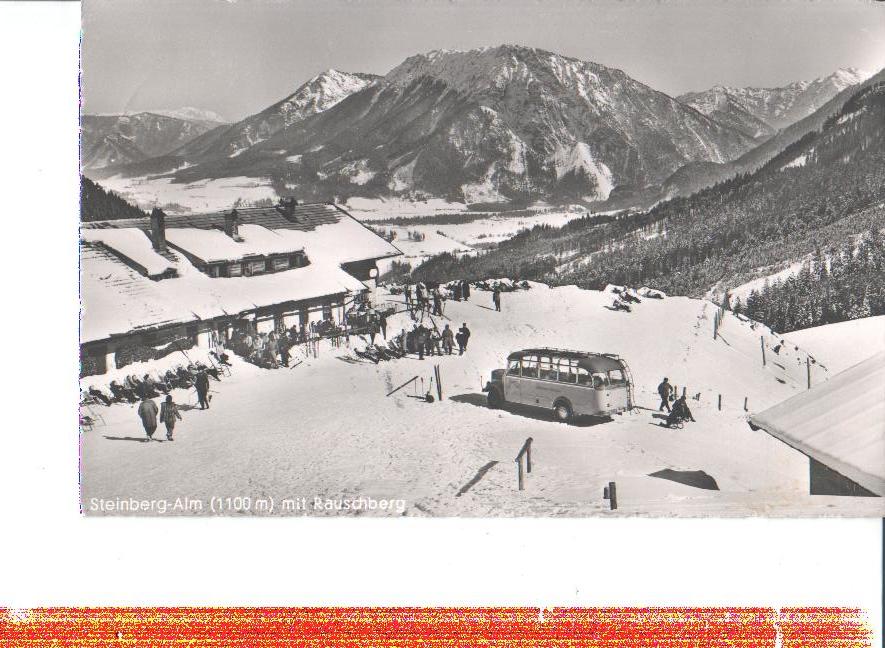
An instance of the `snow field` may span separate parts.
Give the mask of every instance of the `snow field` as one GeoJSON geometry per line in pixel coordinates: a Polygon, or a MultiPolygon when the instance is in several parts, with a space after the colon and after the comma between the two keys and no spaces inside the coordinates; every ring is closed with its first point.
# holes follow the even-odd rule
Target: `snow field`
{"type": "MultiPolygon", "coordinates": [[[[532,284],[532,290],[502,294],[503,313],[492,311],[490,292],[474,291],[469,302],[447,302],[442,321],[456,329],[465,321],[473,332],[466,355],[423,360],[411,357],[376,365],[348,357],[348,349],[321,348],[320,356],[290,370],[265,371],[237,361],[231,377],[211,385],[216,394],[209,411],[185,410],[173,444],[112,440],[144,437],[133,407],[121,405],[101,409],[107,424],[82,434],[82,493],[87,514],[91,498],[157,498],[238,496],[284,498],[403,498],[408,516],[699,515],[883,515],[879,498],[821,498],[808,495],[808,459],[762,431],[748,428],[742,397],[748,396],[751,410],[764,409],[803,388],[762,368],[758,358],[734,342],[739,338],[759,341],[755,331],[731,325],[731,345],[712,338],[713,305],[688,298],[646,299],[629,313],[607,311],[611,297],[599,292],[532,284]],[[537,345],[618,353],[628,361],[636,384],[637,410],[601,424],[560,425],[549,420],[545,412],[487,409],[481,389],[491,370],[503,366],[508,352],[537,345]],[[656,386],[664,376],[702,398],[688,401],[697,421],[675,431],[658,426],[656,386]],[[717,481],[720,491],[702,490],[647,475],[665,468],[705,471],[717,481]],[[514,457],[528,436],[533,437],[533,469],[522,492],[517,490],[514,457]],[[433,365],[440,364],[445,400],[429,404],[411,396],[428,389],[433,365]],[[619,511],[610,512],[601,490],[610,480],[618,483],[619,511]],[[387,398],[384,394],[417,374],[420,381],[387,398]],[[725,405],[718,411],[716,396],[722,393],[725,405]],[[482,472],[482,476],[458,496],[482,472]]],[[[388,334],[412,324],[404,313],[390,320],[388,334]]],[[[196,396],[177,393],[175,399],[189,406],[196,396]]],[[[391,515],[397,512],[369,511],[362,515],[391,515]]]]}

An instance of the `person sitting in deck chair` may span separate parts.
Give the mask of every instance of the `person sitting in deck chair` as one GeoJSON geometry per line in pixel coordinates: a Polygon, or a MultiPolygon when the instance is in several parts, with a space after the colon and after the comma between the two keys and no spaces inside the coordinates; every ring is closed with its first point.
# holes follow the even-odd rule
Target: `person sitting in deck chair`
{"type": "Polygon", "coordinates": [[[681,422],[688,421],[696,422],[686,402],[685,396],[681,396],[676,400],[670,413],[667,418],[665,425],[668,427],[672,427],[681,422]]]}

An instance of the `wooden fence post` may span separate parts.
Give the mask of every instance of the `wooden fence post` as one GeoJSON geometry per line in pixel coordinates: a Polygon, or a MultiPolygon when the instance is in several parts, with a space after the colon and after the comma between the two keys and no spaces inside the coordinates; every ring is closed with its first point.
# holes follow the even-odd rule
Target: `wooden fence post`
{"type": "Polygon", "coordinates": [[[531,473],[532,471],[531,451],[531,447],[532,439],[528,438],[526,445],[526,469],[527,473],[531,473]]]}
{"type": "Polygon", "coordinates": [[[749,397],[745,396],[744,405],[744,411],[748,411],[748,398],[749,397]]]}
{"type": "Polygon", "coordinates": [[[522,458],[520,454],[516,459],[518,466],[518,490],[524,490],[524,474],[522,458]]]}
{"type": "Polygon", "coordinates": [[[687,391],[687,387],[683,386],[682,397],[685,398],[686,396],[687,391]]]}
{"type": "Polygon", "coordinates": [[[807,379],[807,388],[810,389],[812,385],[811,372],[811,367],[810,358],[806,356],[807,379]]]}
{"type": "Polygon", "coordinates": [[[720,393],[718,396],[718,410],[720,410],[721,412],[722,406],[722,396],[720,393]]]}
{"type": "Polygon", "coordinates": [[[617,509],[617,505],[616,482],[609,482],[609,493],[610,509],[613,510],[617,509]]]}
{"type": "Polygon", "coordinates": [[[760,336],[760,340],[762,355],[762,366],[765,367],[766,365],[766,358],[765,349],[764,336],[760,336]]]}

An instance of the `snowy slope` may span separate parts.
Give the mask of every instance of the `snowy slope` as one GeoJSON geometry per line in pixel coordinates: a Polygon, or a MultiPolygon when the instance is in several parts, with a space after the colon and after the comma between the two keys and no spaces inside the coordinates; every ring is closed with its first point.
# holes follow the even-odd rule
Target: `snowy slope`
{"type": "MultiPolygon", "coordinates": [[[[193,410],[194,395],[180,392],[174,397],[187,405],[173,443],[133,443],[143,435],[132,407],[120,405],[99,409],[105,422],[82,435],[82,492],[87,513],[92,498],[200,498],[235,496],[273,498],[277,515],[285,498],[340,498],[344,497],[403,498],[402,515],[611,515],[601,489],[609,480],[619,483],[619,514],[686,515],[723,515],[884,514],[882,502],[848,498],[822,498],[808,496],[808,459],[762,431],[754,432],[746,425],[742,399],[747,396],[751,411],[768,407],[805,388],[762,368],[757,355],[758,331],[729,323],[730,339],[712,340],[712,304],[686,298],[645,301],[628,314],[604,309],[611,297],[598,292],[534,285],[532,290],[503,294],[503,314],[492,311],[489,293],[475,291],[469,303],[447,302],[445,320],[456,326],[466,321],[473,332],[467,354],[422,362],[413,357],[374,365],[323,345],[319,355],[290,370],[265,371],[236,361],[233,376],[213,385],[215,396],[210,411],[193,410]],[[538,414],[486,408],[480,386],[510,351],[538,344],[620,353],[628,360],[636,382],[639,410],[598,425],[561,426],[538,414]],[[657,426],[655,387],[664,375],[702,397],[689,401],[698,421],[676,431],[657,426]],[[433,362],[441,366],[445,400],[430,405],[414,398],[412,385],[388,398],[384,394],[418,373],[428,388],[433,362]],[[648,476],[664,468],[705,471],[716,480],[721,491],[703,490],[648,476]],[[524,492],[517,491],[514,457],[528,435],[533,437],[533,469],[524,492]],[[723,410],[717,410],[718,395],[723,394],[723,410]]],[[[410,324],[402,314],[390,327],[391,331],[410,324]]],[[[364,514],[399,515],[374,510],[364,514]]]]}
{"type": "Polygon", "coordinates": [[[885,316],[878,316],[843,322],[791,332],[785,335],[787,339],[813,352],[833,372],[840,372],[868,358],[885,349],[885,316]]]}

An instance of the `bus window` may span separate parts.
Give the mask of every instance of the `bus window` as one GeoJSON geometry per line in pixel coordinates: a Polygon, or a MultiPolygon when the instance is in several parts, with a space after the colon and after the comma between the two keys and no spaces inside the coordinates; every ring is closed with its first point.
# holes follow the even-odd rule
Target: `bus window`
{"type": "Polygon", "coordinates": [[[609,373],[609,382],[612,387],[621,387],[625,386],[627,382],[622,370],[610,370],[609,373]]]}
{"type": "Polygon", "coordinates": [[[522,369],[521,373],[522,377],[538,378],[538,356],[526,356],[521,361],[521,365],[522,369]]]}
{"type": "Polygon", "coordinates": [[[558,370],[558,381],[566,383],[575,384],[577,381],[576,364],[574,360],[570,359],[559,359],[558,370]]]}
{"type": "Polygon", "coordinates": [[[508,365],[507,374],[513,376],[520,376],[520,362],[519,358],[514,360],[509,360],[508,365]]]}
{"type": "Polygon", "coordinates": [[[580,367],[576,367],[577,380],[577,384],[585,386],[590,386],[590,375],[586,368],[580,367]]]}
{"type": "Polygon", "coordinates": [[[607,384],[607,374],[600,372],[596,372],[592,374],[592,384],[594,389],[600,390],[605,388],[607,384]]]}
{"type": "Polygon", "coordinates": [[[557,380],[557,372],[556,367],[553,363],[550,356],[541,356],[539,364],[540,378],[548,380],[557,380]]]}

